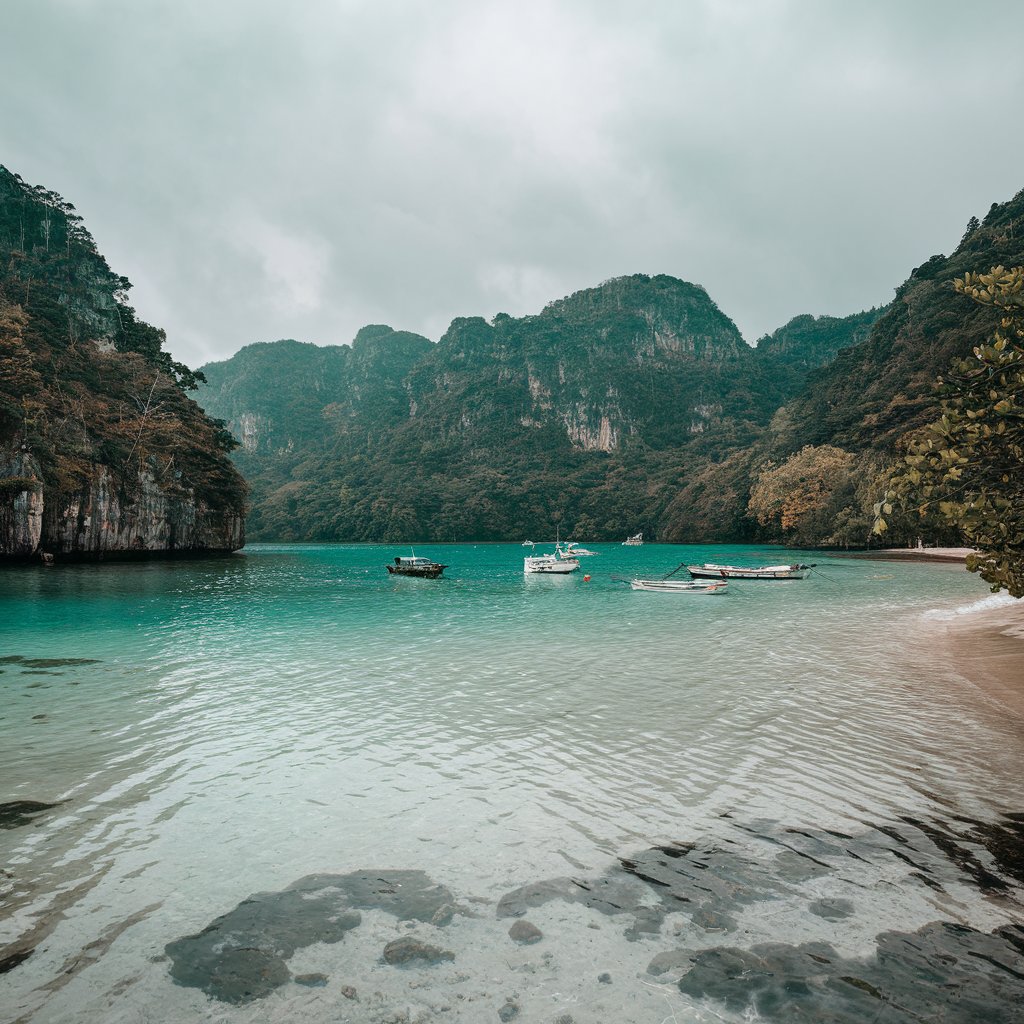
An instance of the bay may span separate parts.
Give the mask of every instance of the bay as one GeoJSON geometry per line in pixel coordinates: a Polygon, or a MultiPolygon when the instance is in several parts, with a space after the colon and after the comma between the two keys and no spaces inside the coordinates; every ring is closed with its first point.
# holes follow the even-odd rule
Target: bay
{"type": "Polygon", "coordinates": [[[415,550],[450,565],[440,581],[388,577],[383,565],[408,548],[359,545],[254,545],[225,560],[19,568],[0,575],[0,802],[11,809],[1,830],[0,1003],[14,1020],[476,1021],[493,1019],[603,1021],[790,1019],[801,1006],[810,1019],[863,1020],[864,1005],[935,1014],[911,948],[958,993],[958,1020],[997,1020],[1023,992],[1012,959],[1021,922],[1020,878],[1011,855],[1024,797],[1022,725],[955,672],[928,621],[989,600],[985,585],[956,565],[876,562],[766,548],[595,545],[581,572],[562,578],[523,576],[521,545],[437,545],[415,550]],[[702,561],[817,562],[807,581],[733,583],[722,597],[634,593],[619,579],[702,561]],[[403,935],[453,954],[453,959],[389,964],[383,949],[403,935]],[[539,928],[541,941],[521,945],[507,935],[517,916],[539,928]]]}

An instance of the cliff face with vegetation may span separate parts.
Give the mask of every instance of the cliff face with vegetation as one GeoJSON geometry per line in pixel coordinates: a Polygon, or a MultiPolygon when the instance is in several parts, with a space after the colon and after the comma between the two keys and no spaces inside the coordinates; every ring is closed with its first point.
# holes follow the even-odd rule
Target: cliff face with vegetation
{"type": "Polygon", "coordinates": [[[198,398],[211,414],[225,420],[242,445],[234,457],[254,489],[250,534],[263,539],[434,540],[545,537],[556,531],[592,539],[620,539],[630,532],[659,533],[665,511],[686,477],[761,437],[776,409],[798,390],[808,372],[860,337],[877,313],[845,319],[807,317],[752,349],[702,288],[669,277],[636,275],[607,282],[551,304],[535,317],[458,318],[438,343],[382,326],[363,328],[351,347],[319,347],[286,341],[249,346],[229,360],[202,368],[209,382],[198,398]]]}
{"type": "Polygon", "coordinates": [[[244,545],[245,484],[227,455],[235,443],[228,432],[205,415],[184,391],[199,382],[194,374],[163,351],[164,333],[138,319],[126,298],[130,283],[110,270],[72,206],[54,193],[30,185],[0,166],[0,559],[29,559],[45,553],[66,559],[231,551],[244,545]]]}
{"type": "MultiPolygon", "coordinates": [[[[552,303],[536,316],[456,319],[438,344],[384,327],[364,328],[351,347],[319,348],[290,341],[251,346],[226,362],[205,367],[211,385],[199,395],[209,412],[225,420],[244,446],[235,459],[253,484],[253,533],[262,539],[397,540],[549,538],[559,525],[565,538],[618,539],[640,530],[657,539],[683,541],[774,541],[797,545],[860,546],[870,544],[873,512],[914,433],[937,415],[936,381],[953,358],[967,355],[991,334],[1000,314],[957,295],[951,281],[967,272],[1024,264],[1024,198],[1024,193],[972,221],[952,256],[933,256],[912,272],[889,306],[844,318],[799,316],[750,348],[702,288],[668,277],[625,276],[552,303]]],[[[960,541],[948,526],[892,515],[885,543],[960,541]]]]}
{"type": "MultiPolygon", "coordinates": [[[[914,270],[864,338],[838,352],[833,361],[809,374],[805,386],[778,410],[756,442],[687,480],[664,516],[665,536],[680,540],[728,538],[743,530],[755,530],[758,538],[804,545],[865,545],[872,542],[873,505],[881,499],[915,434],[938,414],[940,396],[935,385],[954,359],[967,357],[992,334],[1002,315],[998,309],[974,303],[954,290],[953,281],[968,272],[1024,265],[1024,191],[1007,203],[993,205],[982,222],[974,218],[951,256],[935,255],[914,270]]],[[[885,545],[908,543],[920,538],[937,543],[961,543],[959,534],[937,520],[931,523],[897,513],[891,515],[885,545]]]]}

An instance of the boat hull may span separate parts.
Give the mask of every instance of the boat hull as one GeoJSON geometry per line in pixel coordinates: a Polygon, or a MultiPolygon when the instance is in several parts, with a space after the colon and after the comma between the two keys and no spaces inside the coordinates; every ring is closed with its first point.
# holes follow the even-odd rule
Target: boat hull
{"type": "Polygon", "coordinates": [[[530,556],[524,559],[524,574],[533,574],[564,575],[579,570],[579,562],[570,558],[559,558],[543,556],[530,556]]]}
{"type": "Polygon", "coordinates": [[[801,565],[797,566],[752,568],[725,566],[705,565],[703,566],[687,566],[687,572],[695,579],[744,580],[789,580],[804,579],[813,567],[801,565]]]}
{"type": "Polygon", "coordinates": [[[629,582],[633,590],[662,593],[701,595],[709,595],[723,594],[727,592],[728,584],[723,581],[704,583],[691,581],[655,580],[634,579],[629,582]]]}
{"type": "Polygon", "coordinates": [[[394,575],[433,579],[440,577],[447,566],[438,564],[430,567],[405,567],[389,565],[386,566],[389,574],[394,575]]]}

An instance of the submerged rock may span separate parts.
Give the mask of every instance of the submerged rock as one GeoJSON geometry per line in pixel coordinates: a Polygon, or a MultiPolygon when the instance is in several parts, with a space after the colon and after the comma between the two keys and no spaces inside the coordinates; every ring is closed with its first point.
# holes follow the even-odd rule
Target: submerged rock
{"type": "Polygon", "coordinates": [[[658,954],[648,963],[647,973],[653,976],[658,976],[668,973],[680,973],[692,966],[691,952],[685,950],[669,950],[658,954]]]}
{"type": "Polygon", "coordinates": [[[503,1006],[498,1011],[498,1017],[503,1022],[507,1022],[512,1020],[517,1017],[520,1011],[520,1004],[516,1000],[509,998],[503,1006]]]}
{"type": "Polygon", "coordinates": [[[680,990],[690,997],[716,999],[733,1013],[754,1013],[760,1019],[784,1022],[811,1021],[832,1024],[861,1024],[869,1020],[883,1020],[888,1024],[918,1024],[923,1020],[955,1021],[959,1024],[1015,1024],[1019,1020],[1024,998],[1024,926],[1006,926],[988,934],[959,925],[933,922],[913,933],[887,932],[878,936],[876,958],[864,961],[844,959],[826,944],[761,944],[749,950],[721,947],[691,954],[692,969],[678,982],[680,990]]]}
{"type": "Polygon", "coordinates": [[[0,958],[0,974],[7,973],[15,968],[32,956],[35,948],[21,948],[8,953],[0,958]]]}
{"type": "Polygon", "coordinates": [[[289,887],[296,890],[315,890],[325,887],[335,888],[344,894],[348,906],[359,909],[378,909],[394,915],[399,920],[413,920],[440,925],[448,924],[455,912],[456,899],[449,889],[432,881],[426,873],[416,870],[362,870],[343,875],[324,874],[307,876],[289,887]]]}
{"type": "Polygon", "coordinates": [[[525,920],[521,919],[514,922],[508,932],[509,937],[514,941],[520,944],[532,944],[541,941],[543,934],[536,926],[525,920]]]}
{"type": "Polygon", "coordinates": [[[292,978],[285,961],[298,949],[319,942],[331,943],[340,941],[346,932],[360,925],[361,914],[349,909],[336,891],[324,890],[318,893],[290,889],[283,892],[255,894],[226,915],[215,920],[201,932],[168,944],[164,949],[172,960],[171,975],[177,984],[198,988],[223,1002],[244,1004],[265,996],[292,978]]]}
{"type": "Polygon", "coordinates": [[[694,924],[708,931],[724,931],[729,932],[734,931],[739,927],[736,919],[729,915],[708,907],[700,907],[693,912],[692,919],[694,924]]]}
{"type": "MultiPolygon", "coordinates": [[[[198,988],[223,1002],[243,1004],[264,996],[292,979],[285,961],[300,948],[319,942],[336,943],[361,922],[360,909],[379,909],[401,920],[446,923],[455,912],[455,896],[420,871],[365,870],[344,874],[316,874],[303,877],[282,891],[256,894],[207,926],[203,931],[168,944],[165,949],[172,961],[171,974],[177,984],[198,988]]],[[[397,946],[388,962],[455,959],[452,953],[419,943],[419,953],[410,946],[397,946]]]]}
{"type": "Polygon", "coordinates": [[[431,965],[446,961],[454,961],[455,957],[453,952],[445,950],[422,941],[412,936],[404,936],[386,944],[383,953],[383,958],[386,963],[393,965],[404,965],[412,963],[423,963],[431,965]]]}
{"type": "Polygon", "coordinates": [[[99,659],[85,658],[19,658],[18,660],[21,664],[30,668],[42,669],[95,664],[101,663],[99,659]]]}
{"type": "Polygon", "coordinates": [[[325,974],[317,972],[318,973],[308,973],[294,976],[294,983],[307,987],[325,987],[329,981],[325,974]]]}
{"type": "Polygon", "coordinates": [[[840,920],[850,917],[854,912],[853,904],[849,900],[824,898],[813,902],[809,906],[810,913],[827,920],[840,920]]]}
{"type": "Polygon", "coordinates": [[[29,824],[40,814],[59,805],[55,803],[47,803],[36,801],[20,800],[0,804],[0,829],[12,829],[29,824]]]}
{"type": "Polygon", "coordinates": [[[171,972],[175,982],[184,986],[199,988],[207,994],[224,1002],[241,1005],[266,996],[289,981],[292,977],[284,959],[273,950],[243,945],[228,945],[221,949],[216,943],[196,949],[191,957],[179,943],[175,951],[167,947],[174,962],[171,972]]]}

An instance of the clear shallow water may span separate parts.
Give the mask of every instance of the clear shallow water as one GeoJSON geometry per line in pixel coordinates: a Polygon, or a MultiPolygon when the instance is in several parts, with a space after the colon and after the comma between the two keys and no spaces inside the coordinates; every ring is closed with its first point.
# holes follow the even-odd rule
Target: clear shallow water
{"type": "MultiPolygon", "coordinates": [[[[682,561],[785,560],[779,550],[605,545],[571,578],[523,577],[520,545],[440,546],[416,550],[452,566],[439,582],[388,577],[383,566],[398,550],[381,546],[255,546],[226,560],[7,570],[0,583],[0,753],[0,802],[53,803],[0,828],[0,954],[18,962],[0,977],[0,1005],[12,1020],[487,1021],[516,1010],[518,1021],[703,1021],[772,1015],[771,993],[725,988],[713,965],[708,984],[674,984],[697,951],[828,943],[838,977],[857,974],[861,987],[821,981],[830,1000],[888,992],[871,972],[881,935],[950,921],[984,935],[1022,922],[1019,881],[986,847],[985,836],[1005,839],[1024,803],[1024,732],[955,673],[929,630],[929,617],[984,599],[986,586],[957,567],[815,557],[823,574],[793,583],[734,583],[722,598],[635,593],[613,576],[667,572],[682,561]],[[215,951],[173,945],[231,914],[252,893],[279,894],[309,874],[329,874],[313,891],[333,898],[327,917],[357,906],[361,923],[336,937],[265,896],[255,932],[230,916],[215,928],[215,951]],[[381,892],[418,886],[416,871],[455,909],[452,921],[388,904],[381,892]],[[452,952],[455,960],[395,967],[380,960],[386,943],[405,934],[452,952]],[[532,946],[511,941],[507,914],[523,913],[545,936],[532,946]],[[273,962],[225,964],[223,950],[267,948],[273,962]],[[382,879],[370,900],[353,896],[354,872],[382,879]],[[654,974],[648,965],[678,949],[692,956],[654,974]]],[[[980,998],[978,1019],[999,1020],[1013,972],[964,979],[950,966],[948,980],[980,998]]],[[[963,963],[1011,962],[1014,946],[1004,943],[963,954],[963,963]]],[[[902,975],[895,989],[902,1005],[924,999],[902,975]]],[[[777,977],[804,969],[786,962],[767,972],[777,977]]]]}

